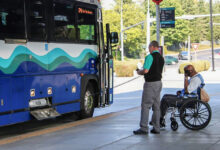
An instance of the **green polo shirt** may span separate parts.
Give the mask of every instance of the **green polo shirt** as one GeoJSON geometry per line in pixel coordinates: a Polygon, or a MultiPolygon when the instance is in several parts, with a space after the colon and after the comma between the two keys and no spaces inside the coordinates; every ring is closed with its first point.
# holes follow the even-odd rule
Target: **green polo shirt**
{"type": "MultiPolygon", "coordinates": [[[[143,68],[147,70],[150,70],[150,68],[153,62],[153,56],[150,54],[146,56],[145,59],[144,65],[143,68]]],[[[157,50],[153,51],[152,53],[158,52],[159,54],[159,51],[157,50]]]]}

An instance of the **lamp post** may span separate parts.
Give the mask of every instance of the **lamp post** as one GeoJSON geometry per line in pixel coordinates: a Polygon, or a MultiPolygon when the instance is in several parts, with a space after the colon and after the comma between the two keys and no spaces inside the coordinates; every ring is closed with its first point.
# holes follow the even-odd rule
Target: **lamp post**
{"type": "Polygon", "coordinates": [[[214,52],[213,39],[213,25],[212,12],[212,0],[210,0],[210,21],[211,35],[211,42],[212,56],[212,71],[215,71],[214,57],[214,52]]]}
{"type": "Polygon", "coordinates": [[[147,26],[146,39],[146,52],[148,52],[148,47],[150,43],[150,1],[148,0],[147,7],[147,16],[146,20],[147,26]]]}
{"type": "Polygon", "coordinates": [[[159,14],[160,12],[160,8],[159,4],[156,4],[156,18],[157,26],[156,24],[157,34],[157,42],[160,43],[160,18],[159,14]]]}
{"type": "Polygon", "coordinates": [[[124,46],[123,39],[124,41],[123,36],[123,0],[121,0],[121,61],[124,61],[124,46]]]}

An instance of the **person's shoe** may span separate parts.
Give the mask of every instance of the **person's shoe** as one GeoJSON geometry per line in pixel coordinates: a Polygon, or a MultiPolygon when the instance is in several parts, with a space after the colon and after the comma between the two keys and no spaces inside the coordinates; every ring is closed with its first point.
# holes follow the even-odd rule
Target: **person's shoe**
{"type": "Polygon", "coordinates": [[[165,119],[163,118],[161,118],[160,121],[160,126],[161,128],[166,127],[165,119]]]}
{"type": "Polygon", "coordinates": [[[161,133],[157,131],[153,128],[150,132],[154,134],[159,134],[161,133]]]}
{"type": "Polygon", "coordinates": [[[150,120],[149,125],[153,126],[153,122],[151,121],[150,120]]]}
{"type": "Polygon", "coordinates": [[[139,129],[132,132],[136,135],[143,135],[149,133],[140,129],[139,129]]]}

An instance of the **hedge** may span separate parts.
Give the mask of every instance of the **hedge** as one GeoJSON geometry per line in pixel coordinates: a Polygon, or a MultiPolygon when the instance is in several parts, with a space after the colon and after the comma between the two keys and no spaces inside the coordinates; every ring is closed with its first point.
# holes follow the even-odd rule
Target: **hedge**
{"type": "Polygon", "coordinates": [[[140,62],[143,64],[143,60],[134,60],[130,59],[129,61],[129,59],[125,61],[116,61],[115,59],[114,64],[114,70],[116,74],[117,77],[131,77],[135,74],[132,74],[135,72],[133,71],[137,69],[137,63],[140,62]]]}
{"type": "Polygon", "coordinates": [[[189,62],[188,62],[180,64],[179,69],[179,73],[182,74],[184,73],[184,68],[185,66],[190,64],[194,66],[194,67],[197,72],[206,71],[210,68],[210,62],[206,60],[197,60],[199,61],[189,62]]]}

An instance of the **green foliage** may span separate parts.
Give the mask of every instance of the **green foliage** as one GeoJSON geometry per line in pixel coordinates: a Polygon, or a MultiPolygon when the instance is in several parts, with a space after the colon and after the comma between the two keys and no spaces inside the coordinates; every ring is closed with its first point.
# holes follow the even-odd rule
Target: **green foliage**
{"type": "MultiPolygon", "coordinates": [[[[179,45],[187,40],[190,34],[191,39],[191,43],[198,43],[206,40],[210,40],[210,34],[209,17],[205,17],[203,18],[198,18],[191,20],[176,19],[175,28],[168,28],[160,30],[161,36],[164,36],[165,46],[179,45]]],[[[142,54],[144,50],[144,46],[146,42],[146,25],[145,23],[144,28],[140,25],[125,31],[124,34],[124,50],[125,56],[129,57],[138,58],[142,54]]],[[[190,15],[209,14],[209,2],[205,0],[164,0],[160,5],[161,8],[170,7],[175,7],[175,16],[190,15]]],[[[124,29],[130,26],[140,22],[146,20],[147,4],[147,0],[142,1],[141,5],[136,3],[131,0],[123,0],[123,19],[124,29]]],[[[118,32],[120,37],[121,26],[120,28],[121,12],[121,0],[115,0],[116,4],[112,10],[103,10],[103,25],[110,23],[111,32],[118,32]]],[[[150,14],[151,18],[156,18],[156,9],[155,4],[150,0],[150,14]]],[[[151,40],[156,40],[156,24],[154,21],[151,25],[151,40]]],[[[220,40],[220,26],[214,26],[214,37],[215,41],[220,40]]],[[[220,2],[216,1],[213,5],[213,13],[220,13],[220,2]]],[[[220,16],[218,17],[213,17],[213,22],[220,23],[220,16]]]]}
{"type": "MultiPolygon", "coordinates": [[[[143,51],[143,47],[142,47],[146,40],[145,35],[146,31],[139,25],[124,32],[124,52],[127,57],[133,57],[138,58],[142,52],[143,51]]],[[[124,28],[133,25],[142,21],[145,17],[143,8],[135,3],[132,2],[127,0],[125,4],[125,0],[123,6],[123,16],[124,28]]],[[[104,10],[103,12],[104,24],[109,23],[110,23],[111,28],[111,32],[116,32],[120,33],[121,29],[120,28],[120,2],[122,1],[117,0],[116,2],[117,4],[113,10],[104,10]]]]}
{"type": "Polygon", "coordinates": [[[196,71],[199,72],[203,71],[207,71],[210,67],[210,62],[206,60],[198,60],[200,61],[188,62],[180,64],[179,69],[179,73],[183,74],[184,72],[184,68],[185,66],[190,64],[194,66],[196,71]]]}

